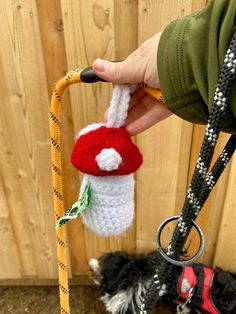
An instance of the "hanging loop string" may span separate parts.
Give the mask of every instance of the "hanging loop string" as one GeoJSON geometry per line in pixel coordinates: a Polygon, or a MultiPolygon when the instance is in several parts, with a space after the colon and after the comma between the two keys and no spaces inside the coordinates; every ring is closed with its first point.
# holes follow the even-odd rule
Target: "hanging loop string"
{"type": "Polygon", "coordinates": [[[132,85],[124,85],[126,84],[120,85],[117,84],[113,86],[112,97],[108,110],[108,113],[106,126],[109,127],[118,128],[123,126],[125,121],[127,117],[129,104],[130,103],[131,93],[134,92],[135,88],[137,88],[132,85]]]}

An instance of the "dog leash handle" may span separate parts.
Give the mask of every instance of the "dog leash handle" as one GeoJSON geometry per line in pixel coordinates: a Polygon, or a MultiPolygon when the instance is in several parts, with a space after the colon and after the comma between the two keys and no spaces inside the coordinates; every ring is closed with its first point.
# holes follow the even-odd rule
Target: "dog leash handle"
{"type": "MultiPolygon", "coordinates": [[[[98,76],[92,68],[92,66],[90,66],[81,71],[80,76],[81,81],[85,83],[94,83],[99,81],[103,82],[107,82],[107,81],[98,76]]],[[[160,102],[164,103],[164,101],[161,90],[159,89],[153,88],[144,83],[138,83],[137,85],[150,95],[156,99],[160,102]]]]}

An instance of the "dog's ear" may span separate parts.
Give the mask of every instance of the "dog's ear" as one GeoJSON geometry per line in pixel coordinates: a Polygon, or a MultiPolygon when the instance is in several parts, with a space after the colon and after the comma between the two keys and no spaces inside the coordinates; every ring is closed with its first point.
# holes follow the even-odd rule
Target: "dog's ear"
{"type": "Polygon", "coordinates": [[[93,258],[89,260],[89,263],[90,275],[95,284],[100,285],[102,280],[102,277],[99,263],[100,262],[96,259],[93,258]]]}
{"type": "Polygon", "coordinates": [[[101,287],[104,291],[102,292],[108,292],[106,293],[112,294],[116,293],[117,289],[118,289],[119,283],[120,274],[129,262],[130,262],[131,258],[126,252],[112,252],[102,255],[99,259],[100,272],[102,277],[101,287]]]}
{"type": "Polygon", "coordinates": [[[231,276],[236,280],[236,273],[234,272],[230,272],[231,276]]]}
{"type": "Polygon", "coordinates": [[[125,252],[121,252],[117,251],[119,252],[110,252],[103,255],[99,258],[99,263],[102,275],[105,272],[109,277],[109,273],[111,273],[113,278],[115,273],[117,275],[130,260],[131,259],[129,255],[125,252]]]}
{"type": "Polygon", "coordinates": [[[154,254],[146,254],[130,255],[130,261],[125,264],[121,270],[118,276],[119,290],[126,290],[132,287],[138,283],[142,283],[146,282],[151,279],[154,274],[154,269],[156,268],[158,264],[156,258],[156,253],[154,254]]]}

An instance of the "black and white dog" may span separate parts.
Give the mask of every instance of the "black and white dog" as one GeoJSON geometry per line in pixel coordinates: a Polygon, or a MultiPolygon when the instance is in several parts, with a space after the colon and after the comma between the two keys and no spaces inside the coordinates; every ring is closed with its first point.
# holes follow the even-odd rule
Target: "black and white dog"
{"type": "MultiPolygon", "coordinates": [[[[115,314],[133,314],[138,313],[142,302],[141,296],[147,289],[154,274],[154,269],[156,269],[161,261],[161,257],[155,252],[147,254],[137,255],[132,255],[122,252],[115,252],[113,253],[108,253],[100,257],[99,260],[91,259],[89,263],[92,277],[95,283],[99,285],[102,296],[101,299],[105,305],[108,312],[115,314]]],[[[168,303],[174,302],[178,304],[184,303],[186,298],[192,298],[187,306],[182,308],[178,313],[207,313],[216,314],[220,313],[227,314],[236,314],[236,273],[228,272],[222,270],[218,268],[214,270],[204,267],[200,264],[196,264],[192,267],[185,267],[175,266],[171,267],[168,275],[168,279],[159,293],[161,302],[168,303]],[[193,297],[189,295],[193,290],[193,297]]]]}

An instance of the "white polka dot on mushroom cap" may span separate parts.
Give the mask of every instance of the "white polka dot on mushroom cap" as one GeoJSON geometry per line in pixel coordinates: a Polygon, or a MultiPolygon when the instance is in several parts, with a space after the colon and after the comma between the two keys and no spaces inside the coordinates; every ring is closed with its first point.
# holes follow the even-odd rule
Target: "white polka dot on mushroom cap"
{"type": "Polygon", "coordinates": [[[98,165],[100,169],[106,171],[110,171],[118,169],[122,161],[122,158],[118,152],[113,148],[105,148],[96,156],[96,160],[98,165]]]}

